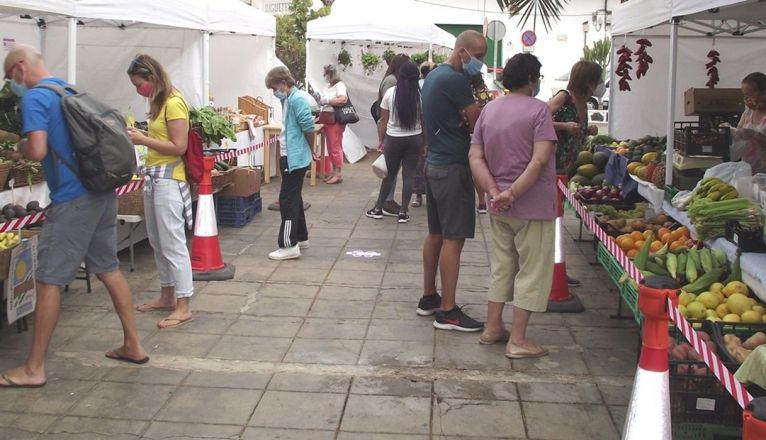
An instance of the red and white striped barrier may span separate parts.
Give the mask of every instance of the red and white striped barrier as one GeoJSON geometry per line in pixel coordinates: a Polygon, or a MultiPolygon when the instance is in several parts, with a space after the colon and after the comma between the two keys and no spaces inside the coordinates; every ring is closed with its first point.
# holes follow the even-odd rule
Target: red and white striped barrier
{"type": "MultiPolygon", "coordinates": [[[[0,225],[0,232],[14,230],[38,223],[43,221],[45,217],[43,212],[39,212],[19,218],[7,221],[0,225]]],[[[245,147],[236,150],[220,153],[214,156],[215,160],[225,160],[234,158],[242,155],[249,154],[265,147],[266,144],[272,144],[276,143],[277,137],[272,137],[266,142],[262,142],[245,147]]],[[[144,187],[144,179],[132,181],[116,189],[115,193],[119,196],[138,190],[144,187]]]]}
{"type": "MultiPolygon", "coordinates": [[[[734,378],[733,374],[728,370],[720,359],[699,338],[691,325],[668,298],[668,308],[670,317],[684,336],[701,356],[710,370],[743,409],[750,403],[752,397],[742,384],[734,378]]],[[[605,246],[632,278],[638,282],[643,279],[643,275],[622,250],[596,222],[585,206],[581,204],[563,183],[559,181],[559,188],[576,211],[584,223],[605,246]]]]}

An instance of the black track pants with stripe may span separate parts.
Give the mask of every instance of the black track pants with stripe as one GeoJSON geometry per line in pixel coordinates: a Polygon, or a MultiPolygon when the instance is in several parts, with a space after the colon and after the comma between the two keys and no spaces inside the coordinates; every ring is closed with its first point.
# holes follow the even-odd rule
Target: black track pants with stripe
{"type": "Polygon", "coordinates": [[[278,239],[278,244],[280,248],[294,247],[298,242],[308,240],[308,234],[303,206],[302,193],[302,189],[308,167],[307,167],[288,172],[287,157],[282,157],[280,161],[281,177],[281,184],[279,198],[280,210],[282,223],[280,229],[278,239]]]}

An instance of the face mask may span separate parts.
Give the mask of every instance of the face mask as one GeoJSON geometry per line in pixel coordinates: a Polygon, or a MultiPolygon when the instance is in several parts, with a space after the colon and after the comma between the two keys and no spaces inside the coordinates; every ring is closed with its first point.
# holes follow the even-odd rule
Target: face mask
{"type": "Polygon", "coordinates": [[[276,97],[281,100],[283,100],[287,98],[288,96],[288,92],[280,90],[277,90],[273,92],[275,96],[276,97]]]}
{"type": "Polygon", "coordinates": [[[471,77],[476,75],[481,74],[481,68],[483,67],[484,63],[477,58],[472,55],[468,63],[462,62],[463,72],[466,76],[471,77]]]}
{"type": "Polygon", "coordinates": [[[142,96],[147,98],[151,97],[151,95],[153,91],[153,86],[151,82],[147,81],[146,81],[140,85],[137,89],[138,94],[142,96]]]}
{"type": "Polygon", "coordinates": [[[540,91],[541,87],[541,83],[538,81],[535,86],[532,96],[534,97],[538,95],[540,91]]]}
{"type": "Polygon", "coordinates": [[[593,96],[601,97],[602,96],[606,93],[606,88],[605,83],[601,82],[599,82],[593,94],[593,96]]]}
{"type": "Polygon", "coordinates": [[[16,96],[21,97],[26,93],[28,89],[26,85],[23,83],[18,83],[14,80],[11,80],[10,85],[11,90],[16,96]]]}

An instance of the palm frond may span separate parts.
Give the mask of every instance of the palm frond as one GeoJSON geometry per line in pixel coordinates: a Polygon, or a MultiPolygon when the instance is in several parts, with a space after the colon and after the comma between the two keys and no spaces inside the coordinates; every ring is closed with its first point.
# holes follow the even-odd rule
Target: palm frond
{"type": "Polygon", "coordinates": [[[535,23],[539,16],[547,32],[550,32],[556,22],[560,20],[564,6],[570,0],[497,0],[499,6],[503,11],[508,10],[511,16],[520,15],[519,23],[522,28],[526,25],[530,17],[534,17],[535,23]]]}

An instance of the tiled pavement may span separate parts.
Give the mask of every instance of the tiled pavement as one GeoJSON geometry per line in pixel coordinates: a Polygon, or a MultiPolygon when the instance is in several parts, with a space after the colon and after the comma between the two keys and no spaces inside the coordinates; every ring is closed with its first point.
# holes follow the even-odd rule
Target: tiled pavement
{"type": "MultiPolygon", "coordinates": [[[[551,350],[551,355],[542,359],[510,361],[503,357],[503,346],[479,346],[478,335],[433,330],[430,319],[415,316],[414,309],[421,290],[421,245],[426,232],[425,208],[412,208],[410,224],[397,225],[395,218],[367,219],[363,212],[371,207],[379,182],[369,170],[372,157],[346,168],[342,185],[306,187],[303,194],[313,205],[307,213],[311,246],[298,261],[272,262],[265,255],[275,247],[279,213],[265,211],[244,229],[221,228],[223,258],[238,267],[234,281],[196,284],[195,321],[180,329],[159,331],[155,325],[161,314],[139,314],[139,332],[152,359],[147,366],[128,366],[104,358],[103,351],[119,344],[121,331],[107,294],[96,281],[96,291],[88,295],[81,280],[63,295],[62,316],[51,348],[47,386],[38,390],[0,390],[0,439],[322,439],[401,440],[440,439],[619,439],[635,370],[637,327],[633,321],[610,319],[617,306],[617,292],[602,268],[590,264],[595,261],[592,244],[566,240],[568,271],[584,283],[576,289],[588,310],[578,315],[543,314],[532,317],[531,336],[551,350]],[[354,251],[376,251],[382,255],[369,258],[350,255],[354,251]]],[[[475,239],[466,242],[460,276],[458,300],[473,317],[484,318],[488,273],[489,218],[480,215],[475,239]]],[[[138,247],[137,272],[127,274],[137,303],[155,297],[159,288],[151,252],[145,242],[138,247]]],[[[24,357],[32,332],[18,334],[6,325],[0,331],[0,368],[12,367],[24,357]]],[[[265,203],[276,199],[278,179],[261,189],[265,203]]],[[[577,233],[577,221],[567,217],[566,226],[573,235],[577,233]]]]}

